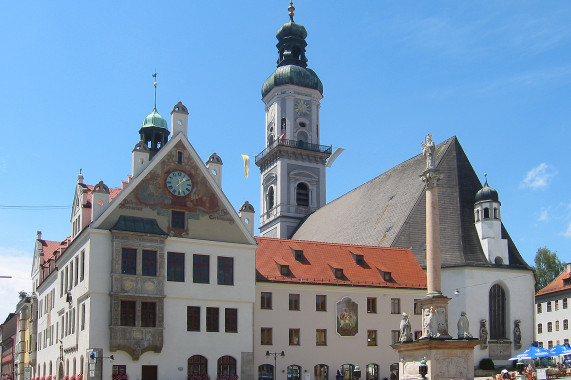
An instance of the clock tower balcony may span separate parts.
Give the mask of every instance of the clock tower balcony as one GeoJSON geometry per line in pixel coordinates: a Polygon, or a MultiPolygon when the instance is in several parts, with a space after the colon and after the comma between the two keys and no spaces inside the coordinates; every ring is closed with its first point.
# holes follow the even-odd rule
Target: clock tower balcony
{"type": "Polygon", "coordinates": [[[255,161],[256,165],[262,167],[267,160],[276,155],[281,155],[281,153],[305,156],[313,156],[324,161],[332,154],[332,146],[314,144],[301,141],[282,139],[275,141],[255,157],[255,161]]]}

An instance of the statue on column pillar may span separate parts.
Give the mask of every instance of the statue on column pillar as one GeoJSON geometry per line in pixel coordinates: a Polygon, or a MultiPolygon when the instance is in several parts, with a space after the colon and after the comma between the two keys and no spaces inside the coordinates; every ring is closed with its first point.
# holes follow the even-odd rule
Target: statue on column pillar
{"type": "Polygon", "coordinates": [[[421,142],[421,143],[423,154],[426,158],[427,166],[426,165],[426,170],[428,170],[435,169],[434,165],[433,154],[435,150],[435,145],[432,139],[432,135],[428,133],[425,137],[425,142],[421,142]]]}
{"type": "Polygon", "coordinates": [[[400,325],[400,332],[399,341],[402,343],[406,343],[411,342],[413,341],[412,336],[411,327],[408,315],[407,313],[402,313],[402,319],[400,325]]]}

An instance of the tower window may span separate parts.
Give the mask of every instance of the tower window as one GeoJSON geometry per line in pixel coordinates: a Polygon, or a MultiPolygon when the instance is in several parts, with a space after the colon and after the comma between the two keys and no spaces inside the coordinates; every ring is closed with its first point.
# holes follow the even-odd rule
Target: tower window
{"type": "Polygon", "coordinates": [[[309,189],[307,184],[303,183],[299,183],[296,188],[296,195],[297,205],[300,206],[309,206],[309,189]]]}
{"type": "Polygon", "coordinates": [[[306,127],[306,123],[304,122],[300,122],[299,125],[300,127],[305,128],[306,127]]]}
{"type": "Polygon", "coordinates": [[[272,209],[274,206],[274,188],[272,187],[270,187],[267,194],[267,209],[268,211],[272,209]]]}
{"type": "Polygon", "coordinates": [[[490,217],[489,208],[485,207],[487,208],[484,208],[483,217],[485,219],[489,219],[490,217]]]}
{"type": "Polygon", "coordinates": [[[478,222],[480,221],[480,210],[476,210],[475,217],[475,221],[478,222]]]}
{"type": "Polygon", "coordinates": [[[281,121],[281,130],[282,132],[286,131],[286,118],[282,118],[281,121]]]}
{"type": "Polygon", "coordinates": [[[183,211],[177,211],[173,210],[171,216],[171,225],[173,229],[184,229],[185,227],[185,212],[183,211]]]}
{"type": "Polygon", "coordinates": [[[503,259],[501,257],[497,256],[494,261],[495,261],[495,264],[498,265],[503,265],[503,259]]]}
{"type": "Polygon", "coordinates": [[[177,151],[177,162],[178,164],[182,164],[183,160],[183,155],[182,151],[177,151]]]}
{"type": "Polygon", "coordinates": [[[494,219],[498,219],[499,217],[498,208],[496,207],[495,206],[493,210],[494,218],[494,219]]]}

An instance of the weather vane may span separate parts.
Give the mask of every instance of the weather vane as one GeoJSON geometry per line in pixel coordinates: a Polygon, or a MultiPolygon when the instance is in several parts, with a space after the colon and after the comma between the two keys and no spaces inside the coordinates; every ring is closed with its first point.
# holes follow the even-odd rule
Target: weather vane
{"type": "Polygon", "coordinates": [[[157,83],[156,79],[158,74],[155,68],[155,73],[151,75],[155,79],[154,82],[154,107],[156,110],[156,101],[157,87],[157,83]]]}

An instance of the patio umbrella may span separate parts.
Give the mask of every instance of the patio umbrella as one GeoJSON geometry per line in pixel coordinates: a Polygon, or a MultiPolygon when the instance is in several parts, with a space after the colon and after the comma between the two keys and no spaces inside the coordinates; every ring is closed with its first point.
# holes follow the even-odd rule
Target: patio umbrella
{"type": "Polygon", "coordinates": [[[564,345],[557,345],[548,350],[550,352],[550,356],[562,356],[571,354],[571,347],[564,345]]]}
{"type": "Polygon", "coordinates": [[[532,359],[552,356],[550,352],[547,350],[541,347],[533,347],[533,346],[521,352],[508,360],[528,359],[532,359]]]}

